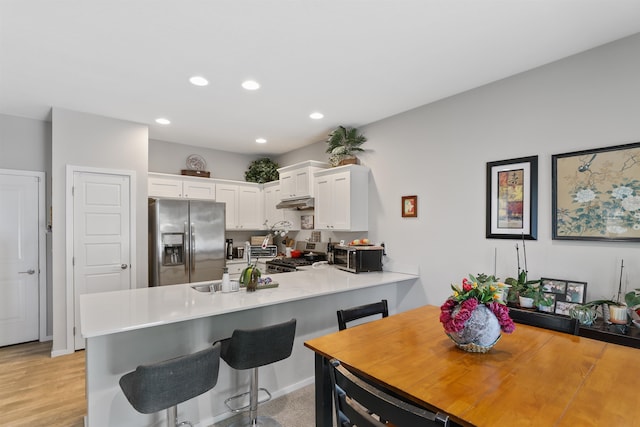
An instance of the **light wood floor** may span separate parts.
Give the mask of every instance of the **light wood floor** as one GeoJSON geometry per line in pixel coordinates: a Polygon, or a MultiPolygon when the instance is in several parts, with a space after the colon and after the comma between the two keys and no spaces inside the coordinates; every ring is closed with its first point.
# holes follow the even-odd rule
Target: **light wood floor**
{"type": "Polygon", "coordinates": [[[74,354],[51,358],[51,342],[42,343],[34,342],[0,348],[0,426],[19,427],[23,426],[72,427],[81,427],[85,424],[83,418],[86,414],[85,385],[85,364],[84,351],[79,351],[74,354]]]}

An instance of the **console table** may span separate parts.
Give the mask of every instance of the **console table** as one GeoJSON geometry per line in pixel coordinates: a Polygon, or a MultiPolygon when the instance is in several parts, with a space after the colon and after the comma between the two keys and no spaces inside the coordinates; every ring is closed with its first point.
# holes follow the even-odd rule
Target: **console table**
{"type": "MultiPolygon", "coordinates": [[[[640,348],[640,329],[633,324],[629,325],[606,324],[602,319],[597,319],[592,326],[580,325],[578,335],[597,340],[616,344],[636,348],[640,348]]],[[[518,313],[518,317],[541,316],[556,316],[567,317],[562,315],[546,313],[512,307],[509,307],[510,311],[514,311],[518,313]]]]}

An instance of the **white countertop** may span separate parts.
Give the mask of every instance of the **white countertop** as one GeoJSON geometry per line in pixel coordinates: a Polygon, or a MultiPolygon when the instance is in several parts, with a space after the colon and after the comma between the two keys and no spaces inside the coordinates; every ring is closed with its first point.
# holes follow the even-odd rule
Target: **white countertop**
{"type": "Polygon", "coordinates": [[[270,275],[273,280],[280,285],[276,288],[262,289],[249,294],[243,289],[238,292],[228,293],[203,293],[192,289],[193,284],[184,284],[80,295],[81,331],[83,338],[94,337],[216,315],[251,309],[259,307],[388,284],[404,282],[411,283],[418,277],[410,274],[387,272],[378,272],[355,274],[327,267],[295,272],[270,275]]]}

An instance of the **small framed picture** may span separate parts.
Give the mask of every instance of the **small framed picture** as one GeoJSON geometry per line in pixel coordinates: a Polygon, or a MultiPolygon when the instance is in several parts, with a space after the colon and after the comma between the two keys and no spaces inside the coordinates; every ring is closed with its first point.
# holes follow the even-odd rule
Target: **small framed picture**
{"type": "Polygon", "coordinates": [[[556,303],[555,314],[558,314],[568,316],[570,315],[570,310],[575,306],[579,304],[577,304],[571,303],[557,300],[556,303]]]}
{"type": "Polygon", "coordinates": [[[306,230],[310,230],[314,229],[314,215],[301,215],[301,229],[306,230]]]}
{"type": "Polygon", "coordinates": [[[584,304],[586,295],[586,283],[582,282],[567,282],[567,288],[565,296],[565,301],[573,303],[584,304]]]}
{"type": "Polygon", "coordinates": [[[541,285],[543,288],[543,292],[556,294],[556,302],[565,302],[575,304],[584,304],[586,301],[586,289],[587,283],[561,279],[541,278],[541,285]]]}
{"type": "Polygon", "coordinates": [[[567,286],[567,282],[565,281],[553,279],[541,278],[541,285],[543,288],[543,292],[548,293],[559,294],[563,296],[563,300],[566,293],[567,286]]]}
{"type": "Polygon", "coordinates": [[[417,217],[417,195],[413,195],[411,196],[402,196],[402,217],[417,217]]]}

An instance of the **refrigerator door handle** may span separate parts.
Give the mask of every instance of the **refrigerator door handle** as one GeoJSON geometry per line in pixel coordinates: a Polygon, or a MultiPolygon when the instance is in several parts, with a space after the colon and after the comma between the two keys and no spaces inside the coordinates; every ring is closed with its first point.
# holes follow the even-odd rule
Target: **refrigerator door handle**
{"type": "Polygon", "coordinates": [[[194,272],[196,268],[195,267],[195,224],[191,222],[191,251],[190,249],[191,257],[191,271],[194,272]]]}
{"type": "Polygon", "coordinates": [[[183,260],[184,262],[184,266],[185,274],[187,274],[186,278],[189,278],[189,267],[191,262],[191,258],[192,254],[191,253],[187,248],[190,241],[189,236],[188,222],[184,222],[184,239],[185,255],[183,255],[187,258],[183,260]]]}

